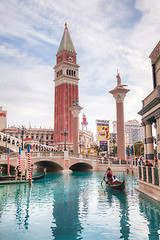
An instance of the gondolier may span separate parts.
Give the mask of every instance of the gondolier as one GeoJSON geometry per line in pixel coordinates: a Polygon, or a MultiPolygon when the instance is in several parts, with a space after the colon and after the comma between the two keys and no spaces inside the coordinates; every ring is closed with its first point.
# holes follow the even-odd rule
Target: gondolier
{"type": "Polygon", "coordinates": [[[107,176],[107,180],[113,179],[112,178],[113,173],[111,168],[110,165],[107,169],[106,174],[107,176]]]}

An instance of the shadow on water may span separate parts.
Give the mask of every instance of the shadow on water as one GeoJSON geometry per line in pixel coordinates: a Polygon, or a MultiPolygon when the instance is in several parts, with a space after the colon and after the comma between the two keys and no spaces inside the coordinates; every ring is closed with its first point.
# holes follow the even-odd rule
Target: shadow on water
{"type": "Polygon", "coordinates": [[[130,231],[129,214],[129,207],[127,198],[127,194],[126,191],[118,191],[107,189],[105,191],[107,196],[107,200],[109,204],[110,207],[112,207],[113,201],[114,203],[113,198],[116,197],[119,201],[120,211],[119,209],[120,217],[120,232],[121,234],[120,239],[128,240],[129,238],[130,231]]]}

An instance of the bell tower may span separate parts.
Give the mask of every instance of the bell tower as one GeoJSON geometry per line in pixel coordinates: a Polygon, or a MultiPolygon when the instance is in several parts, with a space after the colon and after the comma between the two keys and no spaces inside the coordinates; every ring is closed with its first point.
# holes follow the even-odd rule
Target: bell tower
{"type": "Polygon", "coordinates": [[[56,64],[54,67],[54,73],[55,91],[54,114],[54,143],[62,147],[65,141],[65,136],[60,133],[66,128],[69,131],[67,137],[67,146],[73,147],[73,117],[71,111],[69,110],[73,104],[72,100],[73,101],[79,100],[78,92],[79,70],[79,66],[76,60],[77,53],[76,52],[73,44],[67,27],[67,23],[65,23],[65,28],[56,57],[56,64]]]}

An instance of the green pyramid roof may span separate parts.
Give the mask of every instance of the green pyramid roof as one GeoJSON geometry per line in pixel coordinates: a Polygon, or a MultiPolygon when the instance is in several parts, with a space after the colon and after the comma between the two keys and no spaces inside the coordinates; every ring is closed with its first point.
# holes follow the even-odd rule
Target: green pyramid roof
{"type": "Polygon", "coordinates": [[[61,41],[57,54],[64,50],[76,53],[76,52],[71,39],[67,26],[67,24],[65,24],[65,27],[63,35],[61,41]]]}

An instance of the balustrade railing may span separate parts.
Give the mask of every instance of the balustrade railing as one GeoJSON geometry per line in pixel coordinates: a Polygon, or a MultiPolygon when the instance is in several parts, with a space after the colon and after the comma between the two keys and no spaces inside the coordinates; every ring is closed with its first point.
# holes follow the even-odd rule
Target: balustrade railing
{"type": "MultiPolygon", "coordinates": [[[[125,160],[116,159],[112,158],[105,158],[101,159],[103,158],[98,158],[98,163],[101,164],[107,164],[122,165],[126,165],[127,161],[125,160]]],[[[130,160],[128,160],[128,164],[130,164],[130,160]]]]}
{"type": "Polygon", "coordinates": [[[147,166],[143,166],[142,163],[139,167],[138,165],[138,179],[146,182],[149,183],[159,186],[160,186],[160,168],[156,167],[158,166],[151,167],[147,166]]]}

